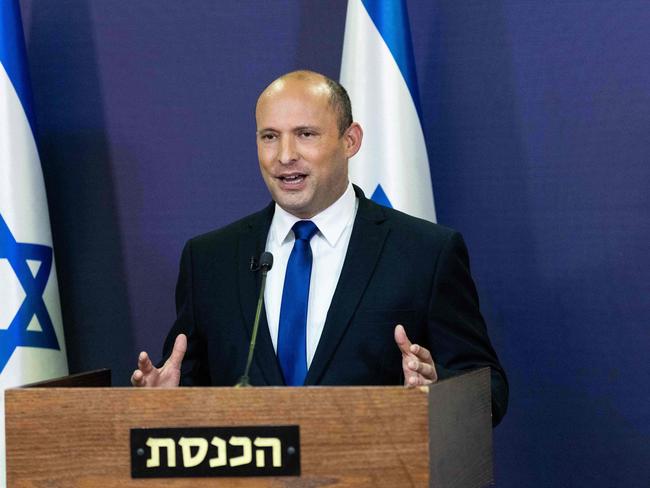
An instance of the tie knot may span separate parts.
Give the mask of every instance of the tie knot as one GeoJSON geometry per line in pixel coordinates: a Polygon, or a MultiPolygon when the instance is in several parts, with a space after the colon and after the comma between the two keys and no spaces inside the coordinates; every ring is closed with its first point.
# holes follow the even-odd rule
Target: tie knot
{"type": "Polygon", "coordinates": [[[292,229],[297,240],[303,240],[309,242],[316,233],[318,231],[318,227],[312,221],[308,220],[302,220],[295,223],[292,229]]]}

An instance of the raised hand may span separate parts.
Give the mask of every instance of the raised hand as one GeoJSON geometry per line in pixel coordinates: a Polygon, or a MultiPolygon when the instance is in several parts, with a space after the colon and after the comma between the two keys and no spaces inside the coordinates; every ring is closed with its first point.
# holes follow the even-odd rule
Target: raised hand
{"type": "Polygon", "coordinates": [[[402,364],[405,381],[405,386],[415,386],[431,384],[437,381],[437,375],[434,363],[429,350],[417,344],[412,344],[409,339],[402,325],[396,325],[394,332],[395,341],[402,354],[402,364]]]}
{"type": "Polygon", "coordinates": [[[138,358],[138,368],[133,373],[131,377],[131,385],[138,387],[175,387],[179,386],[180,380],[180,369],[182,361],[187,349],[187,337],[183,334],[179,334],[176,339],[170,356],[161,368],[155,368],[146,351],[141,352],[138,358]]]}

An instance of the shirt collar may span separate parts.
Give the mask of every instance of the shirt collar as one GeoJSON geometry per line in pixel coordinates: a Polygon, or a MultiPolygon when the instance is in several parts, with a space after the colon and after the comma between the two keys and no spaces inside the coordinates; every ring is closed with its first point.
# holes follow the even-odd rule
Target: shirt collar
{"type": "MultiPolygon", "coordinates": [[[[346,227],[353,219],[356,212],[357,204],[357,200],[351,183],[350,182],[342,196],[331,205],[320,213],[309,219],[317,225],[319,232],[332,247],[336,245],[346,227]]],[[[281,208],[276,202],[274,214],[270,229],[270,238],[279,245],[288,240],[293,240],[293,236],[291,230],[294,224],[301,219],[281,208]]]]}

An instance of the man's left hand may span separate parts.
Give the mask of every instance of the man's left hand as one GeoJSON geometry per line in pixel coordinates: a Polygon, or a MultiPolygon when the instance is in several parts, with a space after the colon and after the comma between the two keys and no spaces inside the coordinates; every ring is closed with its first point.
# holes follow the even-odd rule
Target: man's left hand
{"type": "Polygon", "coordinates": [[[396,325],[394,332],[395,341],[402,354],[402,364],[405,381],[405,386],[414,386],[427,385],[437,381],[437,375],[434,363],[429,350],[417,344],[412,344],[409,339],[402,325],[396,325]]]}

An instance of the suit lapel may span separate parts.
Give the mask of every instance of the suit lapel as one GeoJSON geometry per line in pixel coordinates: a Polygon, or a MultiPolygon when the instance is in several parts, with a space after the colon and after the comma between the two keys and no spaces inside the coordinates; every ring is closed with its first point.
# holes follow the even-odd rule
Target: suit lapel
{"type": "MultiPolygon", "coordinates": [[[[239,290],[241,309],[249,340],[250,340],[261,282],[261,273],[250,271],[250,258],[254,255],[257,259],[264,250],[267,236],[270,226],[274,210],[275,203],[271,203],[266,209],[259,213],[250,221],[240,235],[238,246],[238,272],[239,290]]],[[[261,314],[256,346],[254,354],[254,361],[259,368],[267,385],[284,385],[283,377],[278,364],[268,328],[265,310],[263,309],[261,314]]]]}
{"type": "Polygon", "coordinates": [[[346,330],[371,277],[379,257],[389,230],[387,225],[382,225],[386,218],[382,209],[365,198],[360,190],[355,186],[355,191],[359,199],[359,206],[342,270],[326,319],[322,335],[316,350],[306,378],[305,385],[311,385],[318,384],[343,335],[346,330]]]}

